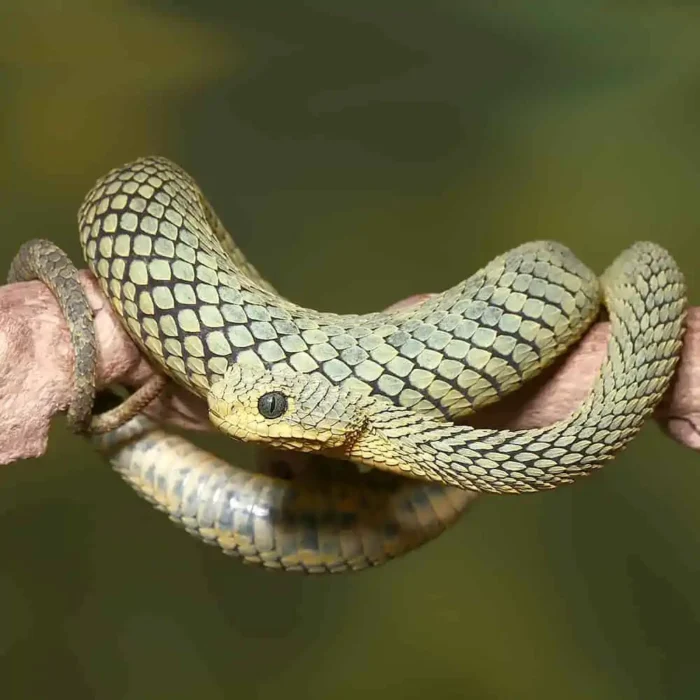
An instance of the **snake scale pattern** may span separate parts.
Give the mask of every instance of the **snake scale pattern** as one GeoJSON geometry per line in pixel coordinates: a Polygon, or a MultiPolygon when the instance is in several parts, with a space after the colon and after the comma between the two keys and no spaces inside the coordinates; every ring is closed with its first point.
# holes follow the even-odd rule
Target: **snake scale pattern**
{"type": "Polygon", "coordinates": [[[473,499],[476,492],[517,493],[554,488],[598,468],[626,445],[656,406],[672,379],[681,348],[686,304],[684,277],[669,254],[655,243],[637,243],[621,254],[600,279],[561,244],[545,241],[524,244],[495,259],[465,281],[408,309],[359,315],[341,315],[305,309],[280,296],[242,255],[195,183],[184,170],[164,158],[150,156],[111,171],[88,193],[77,217],[86,262],[132,338],[160,371],[208,401],[213,424],[233,437],[279,449],[323,454],[374,467],[390,480],[394,500],[377,510],[373,484],[358,482],[339,499],[330,482],[302,485],[264,475],[245,475],[182,440],[159,431],[140,416],[111,433],[93,438],[125,478],[141,493],[205,541],[216,541],[227,551],[272,568],[331,571],[360,568],[386,560],[439,534],[473,499]],[[598,314],[603,301],[612,323],[608,354],[588,398],[572,416],[548,428],[524,431],[475,429],[454,422],[516,390],[548,366],[582,336],[598,314]],[[350,523],[374,523],[370,545],[362,550],[350,523]]]}

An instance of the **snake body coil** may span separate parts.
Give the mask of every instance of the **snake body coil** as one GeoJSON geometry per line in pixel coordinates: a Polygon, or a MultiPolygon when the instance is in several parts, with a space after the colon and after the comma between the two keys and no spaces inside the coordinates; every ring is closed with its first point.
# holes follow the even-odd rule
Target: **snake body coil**
{"type": "Polygon", "coordinates": [[[95,435],[92,439],[130,486],[157,508],[202,541],[219,546],[223,552],[267,569],[307,573],[340,573],[380,565],[415,548],[438,536],[463,513],[478,494],[381,473],[361,474],[355,470],[333,470],[333,462],[321,466],[307,460],[297,474],[276,474],[256,473],[232,465],[195,446],[183,438],[158,429],[146,417],[138,416],[108,434],[95,435]]]}
{"type": "Polygon", "coordinates": [[[242,255],[195,183],[182,169],[165,159],[152,156],[108,172],[88,194],[77,216],[86,262],[132,338],[164,373],[208,401],[213,423],[232,436],[277,448],[328,454],[422,480],[390,479],[392,498],[377,507],[372,485],[354,486],[350,496],[338,498],[330,481],[314,488],[262,475],[245,475],[178,438],[159,432],[139,418],[114,432],[94,439],[135,489],[201,537],[253,561],[277,568],[334,571],[379,563],[436,535],[469,504],[473,491],[509,493],[549,489],[591,472],[617,453],[634,436],[667,389],[680,353],[686,304],[684,278],[665,249],[651,243],[637,243],[619,257],[600,280],[559,243],[541,241],[522,245],[499,257],[461,283],[406,310],[341,316],[302,308],[281,297],[242,255]],[[542,371],[583,335],[598,313],[603,300],[612,322],[607,357],[588,398],[572,416],[548,428],[516,432],[455,425],[453,421],[505,396],[542,371]],[[359,545],[362,523],[372,523],[368,550],[359,545]],[[339,528],[340,512],[353,519],[359,530],[339,528]],[[280,509],[296,492],[307,506],[280,509]]]}

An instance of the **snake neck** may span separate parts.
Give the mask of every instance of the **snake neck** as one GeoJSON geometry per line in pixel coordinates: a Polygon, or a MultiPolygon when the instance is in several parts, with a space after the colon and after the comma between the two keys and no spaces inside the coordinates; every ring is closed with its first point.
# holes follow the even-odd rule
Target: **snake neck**
{"type": "Polygon", "coordinates": [[[445,460],[438,457],[440,438],[451,432],[459,431],[462,437],[466,428],[434,419],[411,410],[396,406],[383,401],[374,401],[367,399],[361,407],[364,414],[364,420],[341,447],[342,457],[351,461],[409,477],[456,486],[462,489],[477,491],[482,491],[476,478],[471,483],[463,478],[452,479],[444,472],[445,460]]]}

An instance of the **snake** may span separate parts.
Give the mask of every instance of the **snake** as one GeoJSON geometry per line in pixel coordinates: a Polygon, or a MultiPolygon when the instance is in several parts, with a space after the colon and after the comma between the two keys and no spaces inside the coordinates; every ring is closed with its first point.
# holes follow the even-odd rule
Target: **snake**
{"type": "MultiPolygon", "coordinates": [[[[241,252],[192,177],[173,162],[154,155],[111,170],[87,194],[77,214],[83,257],[130,337],[161,373],[208,402],[211,422],[230,437],[275,448],[351,461],[439,493],[525,493],[552,489],[590,474],[618,454],[639,431],[671,383],[681,350],[687,304],[684,276],[669,252],[654,242],[637,242],[621,253],[599,278],[565,246],[553,241],[529,241],[499,256],[463,281],[408,308],[361,314],[336,314],[301,307],[279,294],[241,252]],[[475,428],[459,423],[469,415],[519,389],[572,347],[599,316],[604,305],[611,326],[606,356],[586,399],[570,416],[546,428],[517,431],[475,428]]],[[[204,486],[221,465],[199,469],[179,442],[167,449],[173,468],[198,474],[202,498],[213,493],[204,486]]],[[[145,446],[154,442],[144,436],[129,453],[134,473],[148,471],[145,446]]],[[[161,504],[173,515],[182,505],[183,492],[177,489],[161,504]]],[[[151,500],[140,477],[127,480],[151,500]]],[[[32,245],[17,256],[25,261],[32,245]]]]}

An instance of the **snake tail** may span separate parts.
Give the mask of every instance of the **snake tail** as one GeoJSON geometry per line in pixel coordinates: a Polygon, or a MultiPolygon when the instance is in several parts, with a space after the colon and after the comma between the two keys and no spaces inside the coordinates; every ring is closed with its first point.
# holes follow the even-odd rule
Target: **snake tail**
{"type": "Polygon", "coordinates": [[[97,345],[93,323],[93,313],[78,277],[78,271],[66,253],[49,240],[35,239],[23,244],[11,264],[7,279],[8,283],[36,280],[42,281],[53,294],[66,320],[74,353],[74,375],[73,390],[66,416],[68,424],[74,432],[82,433],[88,432],[91,420],[94,399],[97,362],[97,345]]]}

